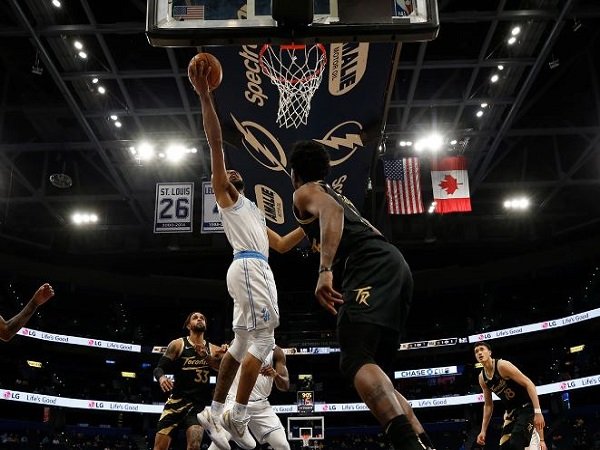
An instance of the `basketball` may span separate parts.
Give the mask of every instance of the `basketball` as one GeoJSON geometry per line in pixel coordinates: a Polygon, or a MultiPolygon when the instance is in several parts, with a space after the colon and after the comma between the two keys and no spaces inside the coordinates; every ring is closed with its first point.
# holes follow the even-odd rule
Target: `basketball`
{"type": "Polygon", "coordinates": [[[219,61],[214,55],[205,52],[201,52],[194,56],[191,60],[188,66],[188,76],[192,84],[196,89],[196,84],[191,72],[191,67],[196,63],[202,61],[209,65],[211,69],[208,75],[208,79],[209,87],[211,91],[217,88],[220,84],[222,80],[222,69],[221,65],[219,61]]]}

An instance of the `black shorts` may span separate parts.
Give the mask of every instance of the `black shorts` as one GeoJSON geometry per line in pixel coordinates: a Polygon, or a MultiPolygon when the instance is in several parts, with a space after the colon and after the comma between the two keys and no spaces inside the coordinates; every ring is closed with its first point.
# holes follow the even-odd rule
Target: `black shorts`
{"type": "Polygon", "coordinates": [[[202,411],[205,405],[193,402],[187,399],[169,397],[165,405],[157,426],[157,433],[165,435],[171,436],[179,429],[186,430],[190,427],[196,425],[200,425],[197,419],[197,414],[202,411]]]}
{"type": "Polygon", "coordinates": [[[392,329],[403,335],[412,299],[413,287],[413,281],[409,266],[400,252],[396,247],[384,240],[372,239],[359,245],[345,261],[342,289],[344,303],[339,310],[339,326],[343,326],[342,320],[347,320],[352,323],[368,323],[392,329]]]}
{"type": "Polygon", "coordinates": [[[505,413],[504,422],[501,435],[500,444],[500,449],[523,449],[529,446],[534,428],[533,420],[534,416],[533,408],[531,404],[527,404],[513,409],[505,413]]]}
{"type": "Polygon", "coordinates": [[[400,337],[400,333],[392,329],[369,323],[351,323],[347,317],[341,319],[338,325],[338,339],[340,347],[340,370],[346,379],[351,382],[357,372],[363,365],[368,363],[377,364],[388,376],[392,376],[393,363],[397,354],[400,337]]]}

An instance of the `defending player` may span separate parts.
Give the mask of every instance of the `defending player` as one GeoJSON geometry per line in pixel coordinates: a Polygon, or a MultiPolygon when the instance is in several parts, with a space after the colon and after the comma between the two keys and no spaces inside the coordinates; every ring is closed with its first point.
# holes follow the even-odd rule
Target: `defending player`
{"type": "Polygon", "coordinates": [[[170,342],[165,353],[160,359],[153,373],[163,392],[171,392],[158,423],[153,450],[167,450],[170,446],[173,434],[180,429],[186,430],[187,450],[199,450],[203,431],[197,419],[197,414],[211,397],[213,387],[209,384],[211,372],[218,370],[223,353],[226,351],[226,347],[219,347],[209,343],[203,338],[206,330],[206,318],[201,312],[194,312],[189,314],[183,326],[189,330],[189,336],[176,339],[170,342]],[[174,383],[165,374],[170,372],[174,373],[174,383]]]}
{"type": "Polygon", "coordinates": [[[546,450],[546,445],[544,439],[544,429],[545,423],[534,383],[509,361],[500,359],[493,359],[490,345],[485,342],[478,342],[474,348],[475,357],[483,367],[479,376],[479,383],[483,391],[485,400],[481,430],[477,438],[477,443],[485,446],[487,429],[493,412],[492,392],[496,394],[505,406],[505,411],[500,443],[500,449],[509,449],[522,450],[529,446],[532,439],[532,434],[535,429],[539,435],[539,450],[546,450]]]}
{"type": "Polygon", "coordinates": [[[0,315],[0,339],[6,342],[12,339],[19,330],[26,324],[37,308],[45,303],[54,296],[54,291],[51,285],[46,283],[40,286],[31,299],[18,314],[6,321],[0,315]]]}
{"type": "MultiPolygon", "coordinates": [[[[248,405],[248,412],[250,420],[247,426],[260,445],[269,444],[271,448],[279,450],[291,450],[287,440],[285,430],[279,418],[275,413],[268,400],[274,383],[279,391],[287,391],[289,387],[289,378],[285,355],[280,347],[275,346],[261,367],[260,374],[252,391],[248,405]]],[[[227,403],[233,403],[235,399],[239,377],[239,371],[227,397],[227,403]]],[[[213,442],[208,450],[216,450],[217,446],[213,442]]]]}

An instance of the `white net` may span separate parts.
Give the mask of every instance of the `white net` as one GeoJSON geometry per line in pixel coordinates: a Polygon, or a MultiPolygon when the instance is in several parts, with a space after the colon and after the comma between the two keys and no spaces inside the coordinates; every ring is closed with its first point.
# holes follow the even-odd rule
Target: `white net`
{"type": "Polygon", "coordinates": [[[284,45],[274,46],[266,44],[262,48],[260,54],[260,63],[262,70],[271,80],[273,84],[277,86],[280,96],[279,106],[277,116],[277,122],[279,126],[289,128],[293,126],[297,128],[302,124],[306,125],[310,110],[311,100],[321,82],[327,60],[325,47],[321,44],[309,45],[284,45]]]}

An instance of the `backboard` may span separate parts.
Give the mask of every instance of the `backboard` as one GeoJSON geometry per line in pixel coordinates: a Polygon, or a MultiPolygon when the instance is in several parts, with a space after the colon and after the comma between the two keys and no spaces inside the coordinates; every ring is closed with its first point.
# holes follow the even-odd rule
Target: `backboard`
{"type": "Polygon", "coordinates": [[[437,35],[439,27],[437,0],[293,0],[313,2],[313,22],[307,25],[297,26],[282,26],[272,17],[271,0],[148,0],[146,34],[151,45],[159,47],[194,47],[206,45],[302,43],[426,41],[434,39],[437,35]]]}
{"type": "Polygon", "coordinates": [[[324,416],[304,416],[300,417],[294,416],[289,416],[287,421],[288,441],[299,441],[303,439],[303,436],[310,435],[310,440],[323,440],[325,436],[324,416]]]}

